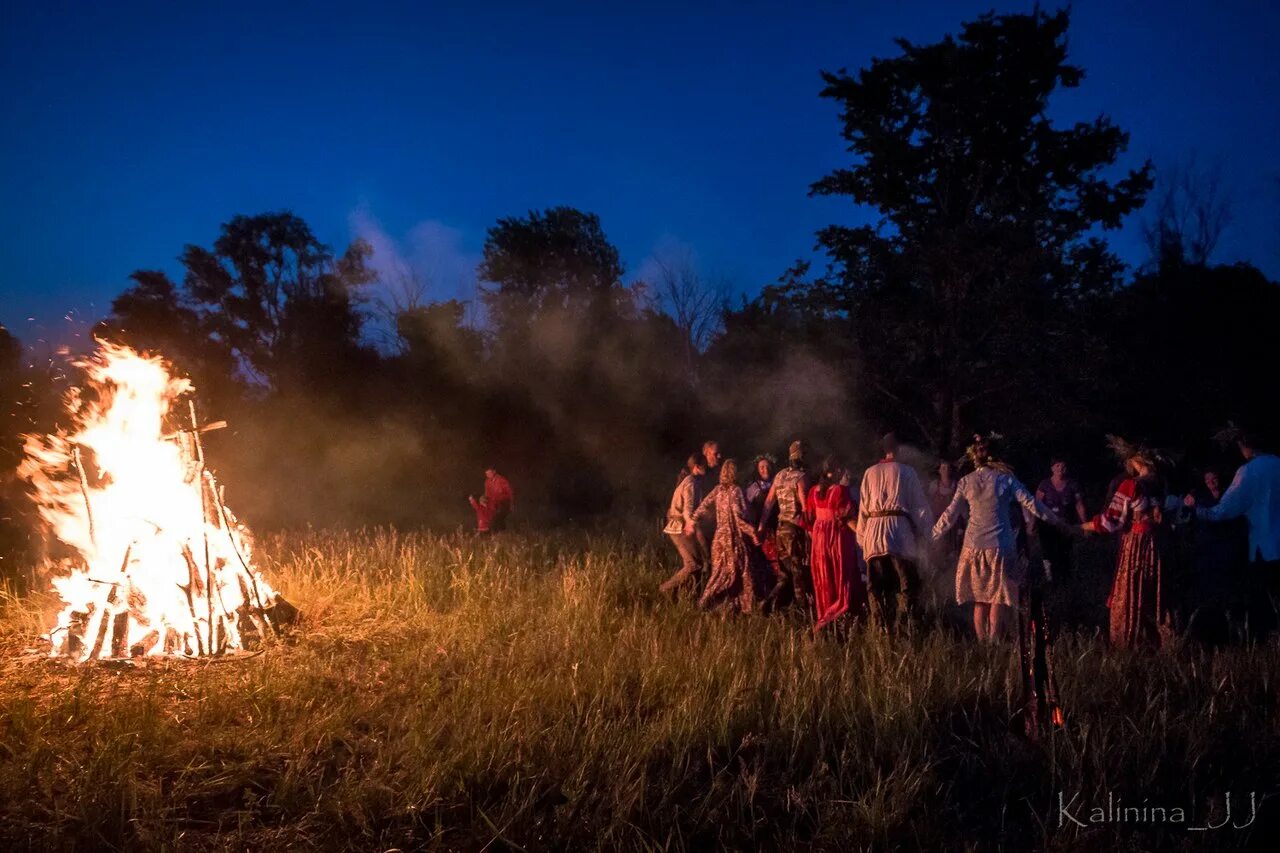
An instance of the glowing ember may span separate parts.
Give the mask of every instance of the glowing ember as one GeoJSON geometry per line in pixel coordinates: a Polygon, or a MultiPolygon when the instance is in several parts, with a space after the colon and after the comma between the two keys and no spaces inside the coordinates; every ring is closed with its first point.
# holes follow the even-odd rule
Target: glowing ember
{"type": "Polygon", "coordinates": [[[163,360],[100,341],[97,352],[76,365],[85,371],[85,386],[68,391],[65,402],[73,428],[48,436],[26,436],[24,461],[18,473],[31,484],[40,514],[71,556],[61,562],[70,575],[54,577],[53,584],[64,605],[50,634],[53,654],[81,659],[151,655],[205,655],[243,648],[276,629],[273,623],[291,610],[253,567],[249,534],[226,507],[212,473],[205,468],[194,404],[179,399],[193,390],[189,381],[171,376],[163,360]]]}

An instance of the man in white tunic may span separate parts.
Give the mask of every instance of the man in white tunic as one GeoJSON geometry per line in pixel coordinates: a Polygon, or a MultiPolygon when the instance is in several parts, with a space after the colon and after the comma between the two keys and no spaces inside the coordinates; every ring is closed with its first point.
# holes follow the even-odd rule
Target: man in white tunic
{"type": "Polygon", "coordinates": [[[883,457],[865,472],[861,485],[857,536],[868,566],[871,613],[890,634],[914,614],[919,587],[918,560],[929,540],[933,519],[926,493],[914,469],[897,461],[898,442],[892,432],[881,439],[883,457]]]}

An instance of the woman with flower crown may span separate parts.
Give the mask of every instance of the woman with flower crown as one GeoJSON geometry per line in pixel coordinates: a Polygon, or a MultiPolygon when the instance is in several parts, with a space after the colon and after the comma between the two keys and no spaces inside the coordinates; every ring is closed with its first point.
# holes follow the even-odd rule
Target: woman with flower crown
{"type": "Polygon", "coordinates": [[[1144,446],[1134,445],[1117,436],[1107,436],[1112,449],[1123,462],[1127,476],[1120,483],[1104,511],[1081,526],[1085,532],[1121,535],[1114,580],[1108,601],[1110,642],[1114,647],[1158,646],[1168,641],[1173,634],[1166,583],[1167,545],[1166,503],[1177,505],[1177,500],[1169,502],[1164,484],[1157,471],[1164,458],[1160,452],[1144,446]]]}
{"type": "Polygon", "coordinates": [[[938,540],[967,513],[968,522],[956,572],[956,600],[958,604],[974,603],[973,622],[979,640],[992,641],[1003,635],[1009,614],[1018,604],[1021,588],[1026,576],[1027,561],[1016,543],[1019,518],[1015,516],[1015,504],[1046,523],[1062,526],[1056,515],[1036,499],[995,454],[997,435],[977,436],[966,452],[975,470],[960,479],[952,500],[933,528],[933,540],[938,540]]]}

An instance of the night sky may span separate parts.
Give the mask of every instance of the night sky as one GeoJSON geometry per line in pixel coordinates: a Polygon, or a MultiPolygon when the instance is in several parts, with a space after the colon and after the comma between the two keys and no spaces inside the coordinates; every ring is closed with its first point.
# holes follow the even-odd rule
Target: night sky
{"type": "MultiPolygon", "coordinates": [[[[559,204],[596,211],[634,276],[657,247],[682,244],[695,252],[705,273],[746,294],[775,279],[795,258],[812,257],[815,229],[868,216],[838,201],[807,198],[808,184],[844,161],[834,105],[817,97],[820,69],[859,68],[874,56],[894,53],[893,36],[932,42],[989,6],[957,2],[725,3],[379,3],[162,3],[5,0],[0,20],[0,110],[0,322],[28,341],[67,335],[67,313],[83,324],[103,314],[134,268],[178,269],[175,258],[185,243],[209,244],[232,214],[292,208],[335,248],[361,233],[435,280],[434,296],[468,295],[467,273],[495,219],[559,204]]],[[[1149,157],[1160,167],[1196,154],[1199,163],[1220,166],[1236,213],[1215,260],[1248,259],[1280,278],[1280,60],[1280,5],[1258,0],[1147,3],[1075,2],[1070,57],[1088,70],[1083,88],[1058,97],[1054,117],[1072,121],[1105,112],[1133,134],[1126,167],[1149,157]]],[[[1144,259],[1137,219],[1112,242],[1134,264],[1144,259]]],[[[1029,11],[1029,3],[1001,3],[999,11],[1029,11]]]]}

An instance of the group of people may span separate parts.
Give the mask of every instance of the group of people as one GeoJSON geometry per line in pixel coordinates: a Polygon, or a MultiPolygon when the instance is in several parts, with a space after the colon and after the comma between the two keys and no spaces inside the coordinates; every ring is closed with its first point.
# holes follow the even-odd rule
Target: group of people
{"type": "Polygon", "coordinates": [[[815,633],[866,617],[887,632],[896,634],[914,622],[920,593],[922,562],[944,577],[954,566],[954,601],[972,605],[973,632],[983,642],[1004,638],[1014,622],[1022,687],[1021,719],[1028,737],[1064,722],[1053,675],[1051,634],[1045,596],[1049,581],[1064,582],[1070,577],[1075,535],[1111,534],[1121,537],[1108,604],[1110,642],[1117,647],[1160,645],[1173,634],[1169,589],[1171,528],[1195,520],[1207,533],[1208,570],[1228,573],[1217,531],[1234,518],[1246,520],[1249,564],[1242,577],[1243,623],[1251,638],[1263,638],[1276,628],[1280,593],[1280,458],[1263,451],[1256,437],[1236,430],[1231,436],[1245,461],[1225,492],[1214,476],[1206,476],[1204,490],[1181,498],[1168,493],[1161,471],[1167,460],[1158,451],[1112,438],[1112,445],[1123,464],[1100,513],[1089,517],[1080,487],[1067,476],[1066,462],[1055,459],[1049,476],[1032,493],[999,456],[998,435],[975,436],[965,455],[972,470],[957,480],[949,462],[939,466],[938,477],[926,490],[914,468],[898,460],[899,445],[892,433],[881,440],[880,459],[865,471],[855,496],[848,468],[831,456],[811,473],[802,440],[790,443],[787,465],[778,471],[769,455],[756,456],[744,490],[736,460],[722,459],[718,442],[710,441],[686,462],[670,502],[664,529],[681,557],[681,566],[660,588],[675,595],[709,569],[698,600],[702,608],[735,608],[745,612],[799,605],[813,617],[815,633]],[[1039,559],[1032,559],[1031,537],[1037,539],[1039,559]]]}
{"type": "Polygon", "coordinates": [[[1280,458],[1262,451],[1255,437],[1238,431],[1232,435],[1245,462],[1225,492],[1212,474],[1199,494],[1172,496],[1165,487],[1163,455],[1148,447],[1111,440],[1125,470],[1112,483],[1102,511],[1090,517],[1080,485],[1069,478],[1065,461],[1055,459],[1049,476],[1032,492],[1000,457],[999,435],[975,436],[965,455],[972,470],[957,480],[951,464],[943,463],[927,490],[914,468],[898,460],[899,445],[892,433],[881,440],[880,459],[866,470],[855,493],[848,469],[835,457],[827,457],[815,471],[809,468],[804,441],[791,442],[786,466],[777,471],[771,456],[756,456],[743,484],[737,461],[722,458],[718,442],[710,441],[686,462],[671,500],[664,529],[681,557],[681,566],[660,588],[674,594],[707,573],[698,601],[702,607],[770,611],[798,603],[814,617],[814,631],[864,615],[890,633],[901,631],[917,614],[923,565],[948,576],[954,568],[954,601],[971,606],[974,634],[988,642],[1007,636],[1018,612],[1018,635],[1047,629],[1042,592],[1048,581],[1065,582],[1070,576],[1076,536],[1115,535],[1120,539],[1108,606],[1110,641],[1117,646],[1158,645],[1172,636],[1170,581],[1171,530],[1196,518],[1208,532],[1232,518],[1247,518],[1249,570],[1243,573],[1244,622],[1253,636],[1264,636],[1276,627],[1276,601],[1280,594],[1280,458]]]}

